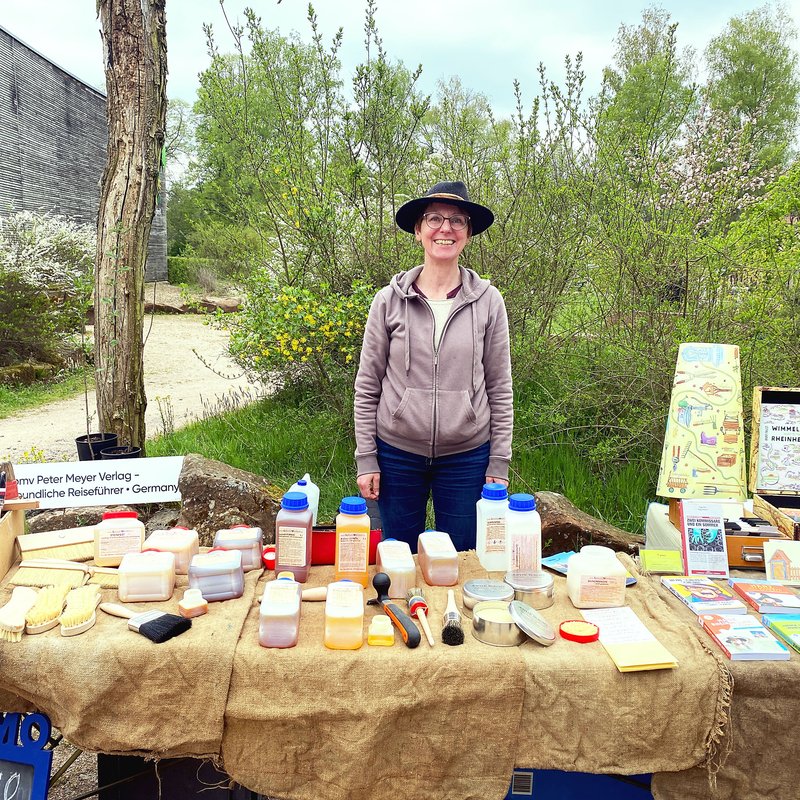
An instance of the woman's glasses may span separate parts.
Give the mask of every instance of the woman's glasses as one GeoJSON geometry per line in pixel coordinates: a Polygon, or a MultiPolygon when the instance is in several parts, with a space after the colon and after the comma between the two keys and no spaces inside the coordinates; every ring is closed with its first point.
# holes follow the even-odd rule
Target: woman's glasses
{"type": "Polygon", "coordinates": [[[430,229],[437,230],[442,226],[445,220],[448,220],[452,229],[456,231],[460,231],[465,229],[469,223],[470,217],[464,214],[457,214],[447,217],[435,212],[427,212],[421,215],[430,229]]]}

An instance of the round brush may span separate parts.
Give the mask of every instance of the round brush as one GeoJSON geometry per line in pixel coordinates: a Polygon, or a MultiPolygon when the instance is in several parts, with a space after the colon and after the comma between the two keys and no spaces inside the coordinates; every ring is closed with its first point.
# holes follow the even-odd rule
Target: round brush
{"type": "Polygon", "coordinates": [[[413,587],[407,591],[407,601],[411,615],[416,615],[418,619],[430,646],[434,646],[434,641],[427,617],[428,606],[424,597],[423,590],[418,587],[413,587]]]}
{"type": "Polygon", "coordinates": [[[464,642],[464,635],[462,627],[461,616],[456,605],[454,592],[451,588],[448,592],[448,600],[445,612],[443,616],[442,643],[452,646],[462,645],[464,642]]]}

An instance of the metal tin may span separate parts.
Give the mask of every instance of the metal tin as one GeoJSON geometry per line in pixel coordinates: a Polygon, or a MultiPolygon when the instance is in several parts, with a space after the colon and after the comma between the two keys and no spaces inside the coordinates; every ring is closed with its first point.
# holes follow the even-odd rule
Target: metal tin
{"type": "Polygon", "coordinates": [[[462,599],[464,610],[467,616],[472,616],[472,610],[477,603],[489,601],[503,601],[507,603],[514,599],[514,590],[505,582],[494,579],[481,578],[466,581],[462,589],[462,599]]]}
{"type": "Polygon", "coordinates": [[[529,637],[543,646],[550,646],[556,641],[556,632],[552,625],[534,609],[521,601],[515,600],[509,604],[509,613],[518,627],[529,637]]]}
{"type": "Polygon", "coordinates": [[[486,644],[497,646],[517,646],[526,640],[525,634],[514,621],[509,610],[509,601],[490,600],[477,603],[473,606],[472,631],[473,637],[486,644]]]}
{"type": "Polygon", "coordinates": [[[554,580],[552,575],[544,571],[509,571],[504,578],[504,582],[514,589],[514,600],[523,602],[535,609],[543,609],[552,606],[554,602],[554,580]]]}

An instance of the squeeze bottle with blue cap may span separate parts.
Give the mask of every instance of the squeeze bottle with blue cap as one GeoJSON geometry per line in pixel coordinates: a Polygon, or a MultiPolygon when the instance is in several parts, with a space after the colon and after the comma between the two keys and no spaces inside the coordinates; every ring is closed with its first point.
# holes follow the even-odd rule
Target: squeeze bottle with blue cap
{"type": "Polygon", "coordinates": [[[360,497],[350,496],[342,499],[336,521],[335,568],[334,581],[348,580],[358,583],[363,587],[368,587],[368,563],[371,521],[367,513],[366,501],[360,497]]]}
{"type": "Polygon", "coordinates": [[[303,583],[307,580],[311,562],[312,532],[312,516],[306,495],[300,492],[288,492],[282,497],[281,508],[276,517],[275,539],[276,543],[276,573],[287,571],[291,572],[297,581],[303,583]]]}
{"type": "Polygon", "coordinates": [[[303,477],[297,481],[290,487],[289,492],[301,492],[306,494],[312,515],[312,525],[316,525],[317,521],[320,493],[320,489],[311,479],[309,473],[305,473],[303,477]]]}
{"type": "Polygon", "coordinates": [[[509,507],[506,513],[506,550],[508,571],[541,571],[541,520],[536,508],[536,502],[533,494],[517,493],[510,496],[508,500],[509,507]]]}
{"type": "Polygon", "coordinates": [[[481,497],[477,502],[476,508],[477,522],[476,552],[481,565],[488,571],[507,571],[506,538],[506,512],[508,508],[508,494],[507,489],[503,484],[495,483],[487,483],[483,486],[481,497]]]}

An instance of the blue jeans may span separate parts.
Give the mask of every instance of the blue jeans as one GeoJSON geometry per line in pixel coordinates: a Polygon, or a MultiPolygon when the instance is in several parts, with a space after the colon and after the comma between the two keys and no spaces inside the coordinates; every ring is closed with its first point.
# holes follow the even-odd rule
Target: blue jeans
{"type": "Polygon", "coordinates": [[[475,549],[476,543],[476,504],[480,497],[488,467],[490,447],[489,442],[466,452],[433,458],[413,454],[390,445],[377,438],[377,456],[381,474],[378,502],[382,521],[383,538],[394,538],[408,543],[413,553],[417,552],[418,535],[425,530],[426,511],[429,495],[433,500],[436,529],[449,534],[457,550],[475,549]]]}

